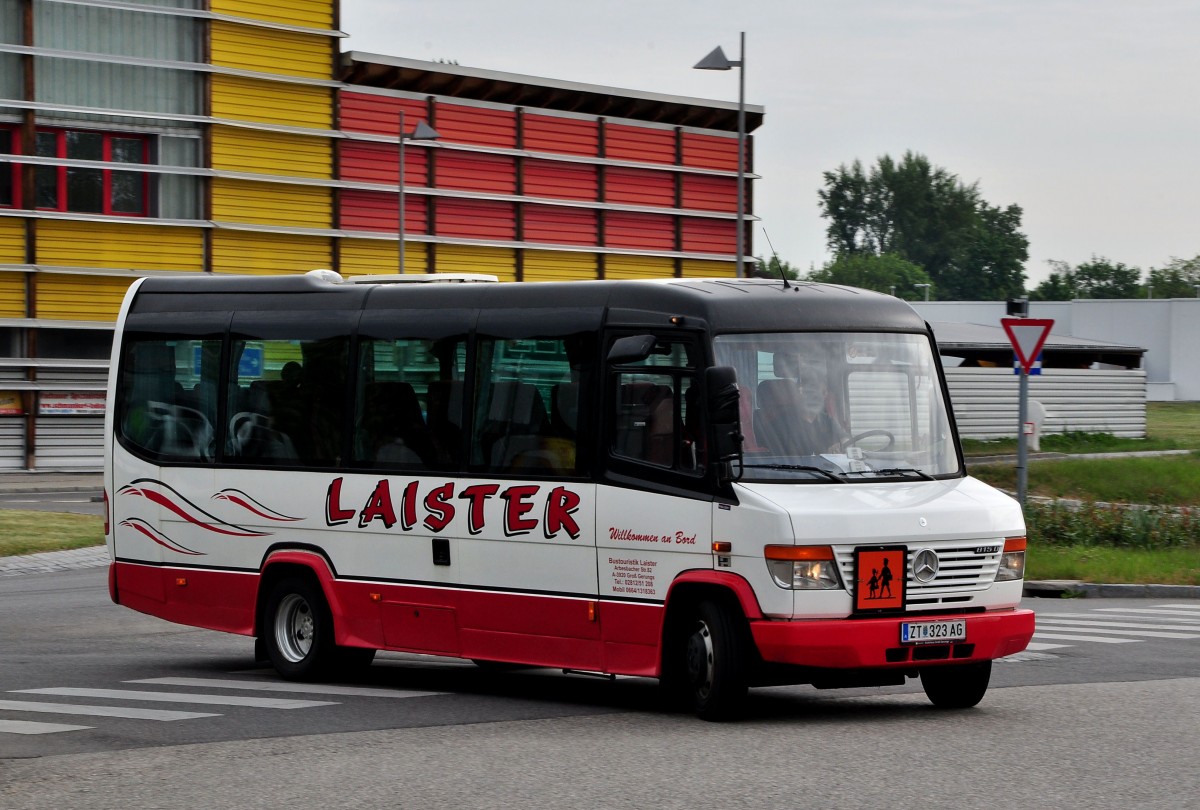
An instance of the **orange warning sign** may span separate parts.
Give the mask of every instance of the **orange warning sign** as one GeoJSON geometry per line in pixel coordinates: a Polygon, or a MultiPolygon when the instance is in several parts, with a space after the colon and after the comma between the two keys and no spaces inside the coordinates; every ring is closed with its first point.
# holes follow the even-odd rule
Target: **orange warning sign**
{"type": "Polygon", "coordinates": [[[903,546],[856,548],[855,612],[875,612],[903,609],[905,602],[906,564],[907,548],[903,546]]]}

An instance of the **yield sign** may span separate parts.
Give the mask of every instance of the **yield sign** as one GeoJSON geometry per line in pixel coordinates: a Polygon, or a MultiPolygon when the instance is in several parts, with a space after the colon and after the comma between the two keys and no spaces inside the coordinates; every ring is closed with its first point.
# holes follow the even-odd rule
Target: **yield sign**
{"type": "Polygon", "coordinates": [[[1002,318],[1001,323],[1008,336],[1025,373],[1028,374],[1041,351],[1054,323],[1054,319],[1002,318]]]}

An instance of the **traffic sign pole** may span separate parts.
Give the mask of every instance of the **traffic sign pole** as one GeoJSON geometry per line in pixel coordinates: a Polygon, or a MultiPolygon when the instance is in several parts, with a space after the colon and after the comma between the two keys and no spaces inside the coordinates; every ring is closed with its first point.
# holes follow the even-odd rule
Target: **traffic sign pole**
{"type": "Polygon", "coordinates": [[[1027,438],[1025,429],[1028,418],[1028,398],[1029,374],[1041,351],[1054,323],[1053,319],[1002,318],[1001,323],[1011,342],[1021,366],[1019,393],[1018,424],[1017,496],[1023,510],[1026,500],[1027,480],[1027,438]]]}

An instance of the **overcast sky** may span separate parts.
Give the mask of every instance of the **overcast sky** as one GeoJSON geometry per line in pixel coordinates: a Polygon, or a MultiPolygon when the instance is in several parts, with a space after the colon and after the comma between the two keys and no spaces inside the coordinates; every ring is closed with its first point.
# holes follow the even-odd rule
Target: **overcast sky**
{"type": "Polygon", "coordinates": [[[764,227],[779,255],[804,271],[829,259],[817,199],[823,173],[856,159],[871,165],[880,155],[914,150],[968,182],[977,182],[985,200],[996,206],[1021,205],[1031,253],[1026,268],[1031,287],[1046,276],[1050,258],[1077,264],[1096,254],[1147,270],[1176,257],[1200,255],[1200,5],[1196,0],[602,0],[585,3],[578,0],[342,0],[343,49],[426,60],[452,60],[463,66],[701,98],[737,101],[737,74],[690,69],[717,44],[737,60],[739,31],[746,31],[746,102],[764,106],[767,118],[755,136],[756,202],[753,252],[768,256],[764,227]]]}

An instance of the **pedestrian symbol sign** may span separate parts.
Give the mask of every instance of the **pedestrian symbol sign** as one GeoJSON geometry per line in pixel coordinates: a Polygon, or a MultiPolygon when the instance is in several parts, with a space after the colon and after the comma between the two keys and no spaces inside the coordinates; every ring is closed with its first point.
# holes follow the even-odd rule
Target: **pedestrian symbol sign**
{"type": "Polygon", "coordinates": [[[1038,358],[1054,323],[1054,319],[1002,318],[1001,323],[1007,334],[1024,371],[1027,375],[1038,358]]]}

